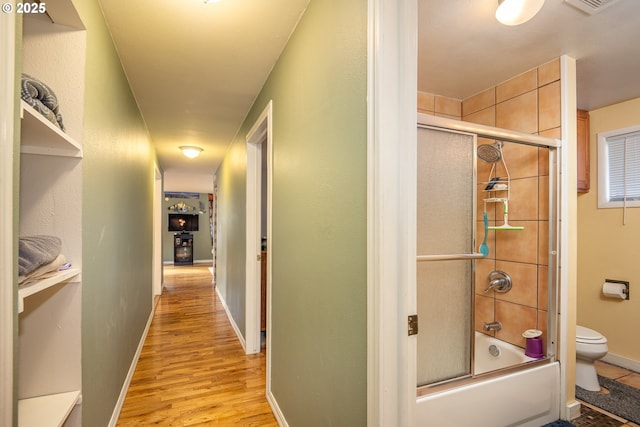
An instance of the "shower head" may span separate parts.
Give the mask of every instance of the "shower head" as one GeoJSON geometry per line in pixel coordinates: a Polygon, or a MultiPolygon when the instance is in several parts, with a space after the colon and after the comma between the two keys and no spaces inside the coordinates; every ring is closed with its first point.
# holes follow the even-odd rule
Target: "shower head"
{"type": "Polygon", "coordinates": [[[497,141],[493,144],[482,144],[477,147],[477,154],[480,159],[488,163],[495,163],[501,160],[502,156],[502,144],[497,141]]]}

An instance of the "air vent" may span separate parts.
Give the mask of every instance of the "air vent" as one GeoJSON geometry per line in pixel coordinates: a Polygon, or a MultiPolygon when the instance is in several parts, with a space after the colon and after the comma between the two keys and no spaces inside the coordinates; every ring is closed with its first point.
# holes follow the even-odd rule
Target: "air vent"
{"type": "Polygon", "coordinates": [[[615,3],[620,0],[565,0],[565,2],[586,13],[590,15],[593,15],[597,13],[615,3]]]}

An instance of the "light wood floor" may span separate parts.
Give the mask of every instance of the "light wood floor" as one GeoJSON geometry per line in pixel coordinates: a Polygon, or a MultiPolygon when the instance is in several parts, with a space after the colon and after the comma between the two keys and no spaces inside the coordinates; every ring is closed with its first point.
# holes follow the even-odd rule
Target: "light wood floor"
{"type": "Polygon", "coordinates": [[[278,426],[265,397],[265,352],[255,355],[245,355],[211,283],[211,277],[207,265],[188,267],[165,267],[164,278],[165,289],[160,299],[117,424],[118,427],[133,426],[278,426]]]}

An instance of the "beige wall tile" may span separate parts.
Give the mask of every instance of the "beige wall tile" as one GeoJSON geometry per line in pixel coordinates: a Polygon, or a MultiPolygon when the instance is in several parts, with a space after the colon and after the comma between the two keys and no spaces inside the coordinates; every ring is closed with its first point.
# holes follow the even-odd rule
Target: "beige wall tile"
{"type": "Polygon", "coordinates": [[[491,107],[481,110],[463,117],[463,121],[474,123],[481,124],[489,126],[495,126],[495,110],[496,112],[495,106],[491,106],[491,107]]]}
{"type": "Polygon", "coordinates": [[[555,81],[560,80],[560,62],[559,58],[542,65],[538,67],[538,85],[543,86],[547,84],[555,81]]]}
{"type": "Polygon", "coordinates": [[[538,176],[549,176],[549,149],[543,148],[538,148],[538,176]]]}
{"type": "Polygon", "coordinates": [[[540,131],[538,135],[544,136],[550,138],[560,139],[562,138],[561,131],[561,127],[556,127],[558,128],[554,128],[540,131]]]}
{"type": "MultiPolygon", "coordinates": [[[[503,154],[512,180],[522,178],[538,176],[538,148],[536,147],[509,143],[505,143],[503,147],[503,154]]],[[[506,176],[506,173],[502,172],[502,176],[506,176]]]]}
{"type": "Polygon", "coordinates": [[[538,132],[538,106],[537,91],[532,91],[518,96],[496,105],[496,127],[507,129],[533,134],[538,132]]]}
{"type": "Polygon", "coordinates": [[[502,261],[496,261],[496,269],[506,273],[512,278],[512,289],[505,293],[494,292],[496,300],[506,301],[528,306],[537,309],[538,289],[537,266],[533,264],[517,263],[502,261]]]}
{"type": "Polygon", "coordinates": [[[475,301],[475,319],[474,323],[476,331],[484,332],[483,327],[484,323],[490,322],[494,321],[494,300],[493,298],[477,295],[476,294],[475,301]]]}
{"type": "Polygon", "coordinates": [[[548,309],[548,266],[544,265],[537,265],[538,273],[538,308],[541,310],[545,310],[545,313],[548,309]]]}
{"type": "Polygon", "coordinates": [[[541,337],[543,341],[543,352],[546,354],[547,347],[546,342],[547,344],[548,330],[548,312],[543,310],[538,310],[537,315],[537,329],[543,332],[541,337]]]}
{"type": "Polygon", "coordinates": [[[549,261],[549,221],[539,221],[538,226],[538,264],[544,265],[548,265],[549,261]]]}
{"type": "Polygon", "coordinates": [[[539,176],[538,201],[538,220],[549,220],[549,176],[539,176]]]}
{"type": "MultiPolygon", "coordinates": [[[[517,226],[524,226],[524,230],[496,230],[496,259],[508,261],[536,264],[538,256],[538,221],[509,221],[510,225],[517,226]]],[[[499,225],[503,224],[501,220],[497,224],[499,225]]]]}
{"type": "Polygon", "coordinates": [[[532,329],[537,327],[537,309],[513,303],[496,300],[495,304],[496,320],[502,322],[502,329],[496,333],[496,338],[504,340],[513,344],[524,348],[525,344],[525,339],[521,334],[528,329],[532,329]]]}
{"type": "Polygon", "coordinates": [[[456,117],[460,119],[462,115],[462,105],[461,101],[451,98],[435,95],[435,109],[436,115],[441,114],[456,117]]]}
{"type": "Polygon", "coordinates": [[[496,102],[495,91],[495,86],[484,91],[470,97],[462,101],[462,113],[463,117],[473,113],[479,112],[481,110],[494,106],[496,102]]]}
{"type": "MultiPolygon", "coordinates": [[[[475,261],[475,329],[482,332],[483,323],[498,320],[503,323],[503,330],[497,333],[497,337],[523,347],[525,342],[521,335],[524,330],[534,328],[541,329],[546,337],[547,330],[548,290],[548,198],[549,150],[510,143],[504,143],[503,152],[512,180],[510,211],[510,224],[525,226],[524,231],[489,231],[487,240],[490,252],[488,258],[475,261]],[[514,278],[514,288],[508,293],[485,292],[488,274],[497,268],[506,271],[514,278]]],[[[418,108],[419,112],[468,121],[476,123],[561,139],[559,89],[560,67],[557,59],[513,78],[496,87],[490,88],[462,101],[422,92],[418,92],[418,108]]],[[[499,195],[483,192],[492,165],[479,160],[477,166],[478,181],[477,196],[476,251],[484,239],[483,198],[499,195]]],[[[487,207],[491,225],[503,224],[502,206],[491,202],[487,207]]],[[[502,162],[497,162],[494,176],[507,177],[502,162]]],[[[478,144],[495,143],[491,140],[479,138],[478,144]]]]}
{"type": "Polygon", "coordinates": [[[532,69],[509,80],[501,84],[496,87],[496,102],[499,103],[504,101],[534,90],[538,87],[537,80],[537,69],[532,69]]]}
{"type": "Polygon", "coordinates": [[[429,93],[423,92],[418,92],[418,96],[417,100],[418,110],[419,112],[430,113],[435,113],[435,99],[434,95],[429,93]]]}
{"type": "Polygon", "coordinates": [[[539,192],[538,183],[538,177],[529,177],[531,178],[511,179],[511,186],[509,206],[509,216],[510,220],[528,220],[533,221],[538,220],[538,208],[539,202],[536,196],[539,192]]]}
{"type": "Polygon", "coordinates": [[[538,93],[539,102],[538,119],[538,127],[540,131],[561,127],[561,116],[560,109],[561,105],[560,98],[560,81],[555,82],[539,88],[538,93]]]}
{"type": "Polygon", "coordinates": [[[460,120],[461,118],[460,116],[450,115],[436,112],[434,115],[438,117],[442,117],[449,118],[457,120],[460,120]]]}

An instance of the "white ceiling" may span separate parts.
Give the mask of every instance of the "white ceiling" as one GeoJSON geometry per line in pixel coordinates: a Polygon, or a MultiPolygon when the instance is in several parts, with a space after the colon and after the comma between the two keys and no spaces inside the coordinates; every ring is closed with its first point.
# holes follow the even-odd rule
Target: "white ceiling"
{"type": "MultiPolygon", "coordinates": [[[[106,19],[132,89],[157,150],[161,167],[166,171],[180,175],[212,176],[310,0],[227,0],[206,4],[201,0],[100,0],[106,19]],[[178,150],[179,145],[196,145],[205,149],[202,155],[194,160],[186,159],[178,150]]],[[[559,0],[547,0],[541,11],[532,21],[516,27],[505,27],[493,18],[498,0],[419,0],[419,90],[462,99],[564,54],[577,58],[578,108],[589,110],[640,96],[640,17],[640,0],[619,0],[592,17],[559,0]]]]}
{"type": "Polygon", "coordinates": [[[615,0],[594,15],[589,15],[568,4],[563,0],[547,0],[538,14],[530,22],[512,28],[498,23],[494,16],[498,0],[419,0],[419,90],[460,99],[466,98],[518,74],[565,54],[575,58],[578,88],[578,107],[587,111],[640,96],[640,34],[640,0],[615,0]]]}
{"type": "Polygon", "coordinates": [[[128,79],[158,154],[160,165],[165,171],[213,175],[290,36],[310,0],[227,0],[205,4],[203,0],[100,0],[101,6],[128,79]],[[182,145],[195,145],[205,149],[198,158],[191,160],[184,157],[177,148],[182,145]]]}

